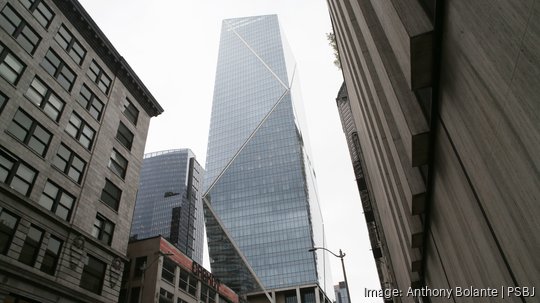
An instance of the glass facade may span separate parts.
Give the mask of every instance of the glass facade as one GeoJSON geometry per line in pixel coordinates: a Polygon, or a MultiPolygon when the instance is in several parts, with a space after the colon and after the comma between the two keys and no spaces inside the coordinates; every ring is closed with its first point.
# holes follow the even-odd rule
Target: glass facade
{"type": "MultiPolygon", "coordinates": [[[[312,167],[304,131],[301,100],[294,61],[280,28],[277,16],[267,15],[223,20],[207,153],[205,181],[205,196],[223,227],[238,246],[265,288],[270,289],[318,283],[332,298],[333,292],[329,269],[325,268],[327,256],[321,252],[308,252],[311,247],[324,245],[323,225],[315,184],[315,174],[312,167]]],[[[213,273],[234,290],[243,293],[250,290],[234,288],[239,276],[231,277],[230,273],[235,272],[230,259],[223,257],[227,246],[232,246],[227,241],[223,230],[210,224],[215,221],[210,212],[206,210],[208,244],[213,273]]]]}
{"type": "Polygon", "coordinates": [[[201,195],[201,183],[203,175],[203,169],[195,159],[194,154],[188,149],[179,149],[145,154],[140,176],[140,182],[131,230],[131,238],[143,239],[160,235],[166,238],[188,256],[201,265],[203,260],[204,222],[201,195]]]}

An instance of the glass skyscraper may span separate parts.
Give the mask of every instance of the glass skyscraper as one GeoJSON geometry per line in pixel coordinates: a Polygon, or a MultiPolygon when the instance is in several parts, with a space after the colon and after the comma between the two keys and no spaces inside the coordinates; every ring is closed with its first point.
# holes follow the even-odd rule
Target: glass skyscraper
{"type": "Polygon", "coordinates": [[[205,198],[223,226],[217,227],[215,219],[206,212],[208,242],[212,272],[230,287],[242,293],[251,290],[245,285],[252,285],[252,279],[243,281],[235,272],[238,266],[226,251],[232,249],[223,233],[228,233],[266,289],[274,289],[319,283],[329,297],[334,295],[326,255],[321,251],[313,252],[307,251],[314,246],[325,246],[322,219],[308,145],[295,62],[287,46],[276,15],[251,17],[223,20],[215,85],[207,155],[205,181],[205,198]]]}
{"type": "Polygon", "coordinates": [[[203,170],[190,149],[178,149],[145,154],[140,176],[140,183],[132,223],[131,238],[143,239],[160,235],[167,239],[189,257],[199,264],[203,263],[204,225],[202,202],[201,183],[203,176],[203,170]]]}

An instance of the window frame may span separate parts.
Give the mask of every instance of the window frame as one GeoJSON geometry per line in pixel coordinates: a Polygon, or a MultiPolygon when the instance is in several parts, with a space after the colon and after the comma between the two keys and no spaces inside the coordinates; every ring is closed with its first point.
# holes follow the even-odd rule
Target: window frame
{"type": "Polygon", "coordinates": [[[19,57],[18,57],[8,48],[1,43],[0,44],[0,75],[4,80],[13,85],[16,86],[27,66],[23,62],[19,57]],[[10,56],[12,61],[21,65],[20,69],[19,71],[15,70],[12,66],[5,62],[7,57],[10,56]],[[4,66],[7,68],[15,75],[15,79],[13,81],[9,79],[7,75],[2,72],[2,67],[4,66]]]}
{"type": "Polygon", "coordinates": [[[87,51],[80,42],[73,34],[65,25],[66,24],[61,24],[54,38],[57,42],[66,52],[73,60],[76,63],[80,66],[84,61],[87,54],[87,51]],[[73,48],[78,46],[83,53],[81,55],[77,50],[73,48]],[[61,33],[62,29],[69,37],[65,37],[63,33],[61,33]],[[64,40],[59,42],[59,39],[64,40]]]}
{"type": "Polygon", "coordinates": [[[5,94],[0,91],[0,114],[3,110],[5,105],[8,103],[9,99],[5,94]]]}
{"type": "Polygon", "coordinates": [[[88,111],[92,117],[98,121],[101,120],[105,105],[87,85],[83,83],[79,92],[79,94],[76,99],[78,103],[88,111]],[[86,90],[86,91],[90,96],[88,100],[82,90],[86,90]],[[99,110],[96,106],[98,103],[101,107],[99,110]]]}
{"type": "Polygon", "coordinates": [[[97,213],[94,223],[92,231],[92,236],[102,243],[110,246],[114,235],[115,224],[100,213],[97,213]],[[108,236],[108,239],[105,239],[104,236],[108,236]],[[110,229],[110,232],[109,232],[105,229],[110,229]]]}
{"type": "Polygon", "coordinates": [[[33,188],[36,178],[37,180],[38,171],[20,159],[1,149],[0,150],[0,156],[10,162],[11,162],[11,167],[5,167],[0,161],[0,169],[6,170],[5,174],[6,174],[5,180],[0,181],[19,193],[23,195],[28,197],[33,188]],[[34,173],[31,181],[26,180],[22,178],[18,175],[20,167],[23,167],[29,171],[34,173]],[[24,183],[28,186],[25,193],[21,192],[18,188],[13,186],[15,178],[18,178],[20,182],[24,183]]]}
{"type": "Polygon", "coordinates": [[[81,184],[85,171],[87,163],[81,158],[72,150],[63,143],[61,143],[56,154],[55,158],[53,158],[53,165],[65,174],[72,180],[76,182],[77,184],[81,184]],[[69,152],[69,159],[65,159],[61,157],[59,158],[65,163],[65,167],[63,168],[57,165],[56,159],[59,157],[59,152],[62,147],[69,152]],[[73,162],[76,158],[83,163],[83,168],[79,171],[76,167],[74,169],[73,162]],[[72,167],[75,171],[80,172],[79,176],[77,180],[71,177],[70,173],[72,167]]]}
{"type": "Polygon", "coordinates": [[[130,152],[133,145],[134,138],[134,134],[124,123],[120,122],[117,131],[115,138],[127,149],[128,149],[130,152]],[[128,136],[125,135],[130,135],[131,137],[130,139],[128,136]]]}
{"type": "Polygon", "coordinates": [[[60,257],[63,245],[63,241],[59,238],[55,236],[51,235],[48,240],[44,255],[39,270],[47,274],[54,276],[55,273],[59,262],[59,257],[60,257]],[[52,251],[48,248],[50,247],[51,240],[58,241],[59,243],[58,247],[58,251],[54,254],[53,254],[48,251],[52,251]],[[48,261],[49,260],[53,261],[49,264],[51,264],[49,268],[45,268],[48,264],[47,265],[48,261]]]}
{"type": "Polygon", "coordinates": [[[39,252],[42,245],[45,232],[42,228],[36,227],[35,225],[31,224],[29,229],[27,233],[18,258],[18,261],[29,266],[34,267],[36,263],[39,252]],[[32,229],[40,233],[38,240],[32,239],[30,237],[32,229]],[[29,240],[36,241],[33,243],[29,240]]]}
{"type": "Polygon", "coordinates": [[[11,122],[6,130],[10,134],[22,143],[42,157],[46,155],[53,136],[49,131],[34,119],[27,113],[20,108],[15,114],[11,122]],[[23,115],[27,120],[31,121],[31,124],[26,128],[22,121],[16,120],[19,114],[23,115]],[[33,147],[32,148],[31,141],[34,140],[43,145],[43,149],[41,152],[33,147]],[[45,143],[42,138],[35,134],[40,129],[44,133],[49,135],[48,139],[45,143]],[[13,127],[17,127],[25,132],[24,138],[20,138],[13,129],[13,127]]]}
{"type": "Polygon", "coordinates": [[[49,29],[48,28],[52,22],[53,18],[54,20],[55,15],[54,11],[46,4],[41,0],[20,0],[20,1],[24,7],[28,10],[45,29],[49,29]],[[51,15],[50,19],[49,19],[43,14],[42,9],[46,9],[51,15]],[[43,20],[39,20],[41,19],[39,17],[43,18],[43,20]],[[45,24],[43,23],[45,20],[45,24]],[[39,16],[35,15],[38,14],[39,16]]]}
{"type": "Polygon", "coordinates": [[[109,159],[108,168],[112,171],[117,175],[123,179],[125,179],[129,163],[129,161],[119,152],[115,149],[113,147],[113,150],[109,159]],[[125,164],[120,163],[118,160],[123,161],[125,164]]]}
{"type": "Polygon", "coordinates": [[[80,115],[73,111],[67,124],[65,130],[68,134],[76,140],[84,147],[89,150],[91,150],[93,146],[94,141],[96,137],[96,132],[80,115]],[[73,119],[78,119],[80,122],[79,126],[74,124],[73,119]],[[84,131],[92,131],[92,135],[90,138],[84,131]],[[76,132],[73,134],[71,129],[72,129],[76,132]],[[88,143],[85,143],[84,139],[86,139],[88,143]]]}
{"type": "Polygon", "coordinates": [[[106,95],[108,95],[110,91],[110,89],[112,85],[112,78],[107,75],[107,74],[101,66],[94,60],[92,60],[92,61],[87,72],[87,75],[90,79],[99,89],[101,91],[106,95]],[[107,84],[102,80],[106,79],[110,82],[107,84]],[[100,86],[103,85],[104,87],[100,86]]]}
{"type": "Polygon", "coordinates": [[[56,122],[58,122],[60,119],[66,104],[44,81],[39,78],[40,77],[35,76],[25,93],[25,97],[31,102],[35,105],[39,107],[46,115],[56,122]],[[51,98],[55,98],[61,105],[61,108],[56,107],[51,100],[51,98]],[[45,89],[45,93],[43,94],[36,88],[35,83],[45,89]],[[50,112],[57,113],[54,115],[50,112]],[[36,98],[40,98],[39,102],[36,98]]]}
{"type": "Polygon", "coordinates": [[[73,208],[75,204],[76,200],[75,196],[71,194],[66,190],[55,183],[48,179],[44,187],[42,194],[37,202],[41,206],[50,211],[59,217],[66,221],[70,220],[73,208]],[[53,198],[50,193],[46,192],[48,185],[55,187],[56,194],[53,198]],[[68,207],[62,202],[64,195],[71,199],[71,205],[72,206],[68,207]],[[42,200],[45,197],[52,201],[51,207],[46,206],[42,200]],[[65,217],[60,213],[59,215],[58,211],[59,207],[64,210],[66,214],[65,217]]]}
{"type": "Polygon", "coordinates": [[[59,85],[65,89],[66,91],[70,92],[77,78],[77,75],[61,57],[50,47],[40,64],[45,71],[54,78],[55,78],[59,85]],[[71,73],[72,81],[69,81],[69,77],[66,77],[67,73],[65,71],[71,73]],[[58,65],[53,64],[54,60],[58,62],[58,65]],[[49,69],[49,66],[53,68],[54,72],[49,69]],[[61,78],[66,80],[66,82],[62,82],[61,78]],[[56,58],[49,58],[50,55],[56,58]],[[67,82],[67,87],[65,86],[67,82]]]}
{"type": "MultiPolygon", "coordinates": [[[[4,208],[0,207],[0,222],[4,222],[4,220],[1,220],[3,214],[8,214],[6,215],[10,216],[15,219],[15,222],[12,229],[10,230],[11,234],[5,231],[1,224],[0,227],[0,236],[6,236],[4,237],[0,237],[0,239],[5,238],[6,240],[4,245],[6,245],[4,247],[0,247],[0,254],[5,255],[7,254],[11,245],[16,232],[17,232],[18,226],[21,218],[10,211],[9,211],[4,208]]],[[[1,241],[0,244],[2,244],[1,241]]]]}
{"type": "Polygon", "coordinates": [[[106,263],[91,255],[87,253],[87,261],[83,268],[79,285],[80,287],[89,291],[96,294],[101,295],[101,291],[102,292],[107,265],[106,263]],[[99,270],[91,267],[90,263],[95,263],[94,266],[97,265],[102,266],[99,270]],[[97,288],[92,288],[93,282],[97,282],[97,288]]]}
{"type": "Polygon", "coordinates": [[[122,196],[122,190],[111,181],[109,179],[105,179],[105,184],[102,190],[100,198],[100,201],[107,205],[116,211],[118,211],[122,196]],[[111,188],[119,192],[118,196],[116,197],[113,192],[112,194],[110,191],[110,187],[111,188]]]}
{"type": "Polygon", "coordinates": [[[19,13],[15,8],[14,9],[8,2],[0,12],[0,18],[4,18],[14,29],[10,32],[5,26],[1,26],[9,35],[13,37],[24,50],[30,54],[33,55],[36,49],[37,49],[42,38],[28,23],[19,13]],[[19,19],[18,22],[13,20],[6,14],[3,12],[8,8],[14,16],[19,19]],[[29,34],[33,34],[37,40],[33,41],[29,36],[29,34]]]}
{"type": "Polygon", "coordinates": [[[138,121],[138,119],[140,112],[136,106],[127,98],[125,98],[123,105],[123,111],[122,111],[124,115],[127,119],[129,121],[134,125],[136,126],[138,121]]]}

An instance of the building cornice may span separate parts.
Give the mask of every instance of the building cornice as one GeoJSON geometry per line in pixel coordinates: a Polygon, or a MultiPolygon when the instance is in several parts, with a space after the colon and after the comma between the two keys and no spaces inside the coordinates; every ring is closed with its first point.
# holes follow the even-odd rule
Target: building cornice
{"type": "Polygon", "coordinates": [[[77,0],[52,0],[71,23],[92,47],[104,63],[109,67],[137,100],[149,116],[156,116],[162,113],[163,109],[130,66],[118,52],[83,7],[77,0]]]}

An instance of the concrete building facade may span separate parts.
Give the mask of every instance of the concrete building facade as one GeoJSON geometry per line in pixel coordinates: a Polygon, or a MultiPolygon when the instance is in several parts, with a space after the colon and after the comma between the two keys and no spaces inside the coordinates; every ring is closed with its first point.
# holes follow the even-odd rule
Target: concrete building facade
{"type": "Polygon", "coordinates": [[[239,303],[238,295],[198,263],[189,258],[174,245],[162,237],[156,237],[131,241],[128,247],[127,255],[130,261],[124,270],[124,279],[119,303],[127,302],[134,303],[146,302],[169,303],[239,303]]]}
{"type": "Polygon", "coordinates": [[[145,154],[141,170],[139,187],[131,231],[131,238],[140,240],[161,235],[178,248],[187,256],[199,264],[203,263],[204,223],[202,200],[202,181],[204,171],[196,159],[192,151],[188,149],[162,151],[145,154]]]}
{"type": "Polygon", "coordinates": [[[476,297],[454,294],[448,299],[419,291],[408,296],[385,298],[391,302],[533,302],[538,300],[530,295],[531,288],[540,286],[540,261],[536,257],[540,243],[539,207],[540,185],[537,156],[540,152],[539,94],[539,72],[540,11],[534,1],[501,1],[425,0],[413,1],[391,0],[328,0],[329,6],[358,142],[359,154],[374,215],[368,220],[381,236],[379,260],[383,260],[387,272],[379,272],[383,289],[411,290],[472,288],[476,290],[499,289],[495,296],[480,295],[476,297]],[[525,292],[511,291],[518,288],[525,292]]]}
{"type": "Polygon", "coordinates": [[[277,293],[290,292],[289,300],[301,302],[323,302],[334,296],[327,254],[321,250],[312,253],[308,250],[314,246],[325,247],[324,231],[309,146],[294,59],[289,50],[276,15],[268,15],[223,20],[215,84],[206,166],[204,198],[213,209],[207,212],[207,233],[212,272],[241,295],[259,291],[277,293]],[[238,256],[253,270],[239,272],[238,256]]]}
{"type": "Polygon", "coordinates": [[[144,147],[150,118],[164,111],[77,1],[52,1],[48,0],[18,1],[4,1],[0,2],[0,282],[0,302],[117,302],[137,188],[144,147]]]}

